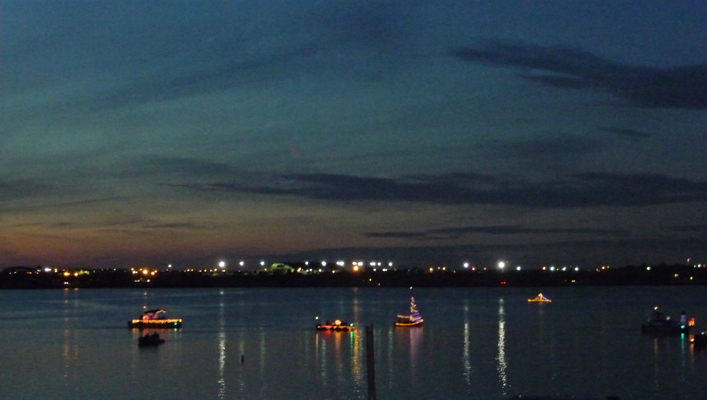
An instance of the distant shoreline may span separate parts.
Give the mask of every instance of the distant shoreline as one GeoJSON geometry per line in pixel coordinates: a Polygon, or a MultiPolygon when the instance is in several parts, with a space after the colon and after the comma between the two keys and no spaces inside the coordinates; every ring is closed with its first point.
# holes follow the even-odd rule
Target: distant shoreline
{"type": "Polygon", "coordinates": [[[237,287],[504,287],[592,286],[707,285],[707,268],[701,266],[683,265],[665,265],[651,266],[643,265],[618,268],[583,270],[576,269],[504,271],[493,270],[399,269],[382,271],[366,270],[356,272],[333,270],[314,273],[304,273],[289,271],[241,271],[229,272],[213,270],[207,271],[174,271],[106,269],[94,270],[56,270],[22,267],[7,268],[0,273],[0,289],[116,288],[204,288],[237,287]]]}

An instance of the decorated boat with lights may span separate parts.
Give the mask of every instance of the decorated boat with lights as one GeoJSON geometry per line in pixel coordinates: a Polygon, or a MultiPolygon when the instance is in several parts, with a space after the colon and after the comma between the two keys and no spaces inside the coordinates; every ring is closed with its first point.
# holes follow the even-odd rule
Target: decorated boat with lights
{"type": "Polygon", "coordinates": [[[423,324],[424,320],[421,316],[418,310],[415,302],[414,297],[411,296],[410,303],[410,313],[406,315],[401,314],[397,315],[397,320],[395,323],[395,327],[412,327],[419,326],[423,324]]]}
{"type": "Polygon", "coordinates": [[[332,322],[327,320],[324,324],[316,324],[316,329],[324,331],[352,331],[356,329],[354,324],[341,321],[342,320],[338,320],[338,319],[332,322]]]}
{"type": "Polygon", "coordinates": [[[695,324],[695,318],[688,319],[683,312],[679,320],[674,320],[659,311],[656,307],[648,320],[641,325],[642,333],[663,335],[680,334],[689,333],[692,328],[695,324]]]}
{"type": "Polygon", "coordinates": [[[138,338],[138,347],[146,347],[157,346],[166,342],[164,341],[157,332],[152,334],[146,334],[138,338]]]}
{"type": "Polygon", "coordinates": [[[550,299],[542,295],[544,294],[540,293],[534,298],[528,299],[528,302],[546,303],[550,303],[551,301],[550,299]]]}
{"type": "Polygon", "coordinates": [[[182,327],[182,319],[170,318],[166,318],[166,310],[162,309],[156,309],[152,310],[148,310],[144,311],[142,317],[128,321],[128,328],[138,328],[145,329],[143,328],[156,329],[178,329],[182,327]]]}

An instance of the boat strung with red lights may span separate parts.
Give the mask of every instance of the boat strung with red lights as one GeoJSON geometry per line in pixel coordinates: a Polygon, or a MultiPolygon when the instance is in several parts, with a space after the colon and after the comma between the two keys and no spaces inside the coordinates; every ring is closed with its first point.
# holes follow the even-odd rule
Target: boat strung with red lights
{"type": "Polygon", "coordinates": [[[396,327],[412,327],[419,326],[423,324],[424,320],[421,316],[418,310],[415,302],[414,297],[411,296],[410,305],[410,312],[407,316],[402,314],[397,315],[397,320],[395,324],[396,327]]]}
{"type": "Polygon", "coordinates": [[[356,329],[354,323],[347,323],[337,319],[333,322],[327,321],[323,324],[316,324],[316,329],[326,331],[352,331],[356,329]]]}
{"type": "Polygon", "coordinates": [[[154,329],[178,329],[182,327],[182,319],[170,318],[166,318],[166,310],[162,309],[156,309],[152,310],[148,310],[144,311],[142,317],[128,321],[128,328],[154,329]]]}
{"type": "Polygon", "coordinates": [[[535,298],[529,299],[528,298],[528,302],[529,302],[548,303],[552,301],[541,293],[539,293],[535,298]]]}

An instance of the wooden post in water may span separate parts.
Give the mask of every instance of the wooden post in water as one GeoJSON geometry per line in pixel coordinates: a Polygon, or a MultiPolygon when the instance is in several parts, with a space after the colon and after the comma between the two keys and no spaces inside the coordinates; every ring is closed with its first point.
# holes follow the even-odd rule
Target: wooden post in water
{"type": "Polygon", "coordinates": [[[373,324],[371,324],[366,326],[365,330],[366,332],[366,357],[368,389],[368,400],[376,400],[375,379],[374,341],[373,324]]]}

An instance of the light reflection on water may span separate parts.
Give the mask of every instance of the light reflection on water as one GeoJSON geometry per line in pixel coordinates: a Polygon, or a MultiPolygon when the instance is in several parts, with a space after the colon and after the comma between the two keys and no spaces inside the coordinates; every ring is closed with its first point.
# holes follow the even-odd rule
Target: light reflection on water
{"type": "Polygon", "coordinates": [[[632,289],[590,288],[549,292],[554,303],[528,305],[527,298],[535,295],[523,289],[416,289],[415,297],[426,324],[419,328],[394,328],[395,315],[408,304],[409,293],[401,289],[227,289],[173,291],[127,290],[0,291],[0,352],[3,356],[0,372],[3,399],[47,398],[60,399],[86,398],[123,399],[126,386],[131,388],[131,398],[308,399],[367,399],[365,324],[374,325],[377,387],[379,399],[473,398],[506,399],[516,394],[569,395],[599,397],[613,394],[626,398],[658,399],[707,392],[702,372],[707,366],[707,351],[694,351],[684,337],[651,338],[637,333],[645,308],[652,306],[657,296],[671,300],[661,308],[680,310],[689,304],[700,326],[707,323],[707,302],[696,300],[707,297],[700,288],[677,291],[666,288],[632,289]],[[135,343],[142,331],[126,329],[125,323],[145,308],[162,307],[185,320],[184,329],[160,332],[167,342],[158,348],[139,349],[135,343]],[[356,322],[358,332],[315,332],[314,315],[356,322]],[[29,388],[18,370],[29,370],[42,379],[29,388]]]}
{"type": "Polygon", "coordinates": [[[471,378],[472,370],[471,363],[470,348],[471,344],[469,314],[469,309],[468,305],[465,305],[464,310],[464,318],[463,341],[463,373],[464,379],[470,390],[472,385],[471,378]]]}
{"type": "Polygon", "coordinates": [[[219,322],[218,345],[219,352],[218,359],[218,367],[219,377],[217,382],[219,390],[218,395],[219,399],[226,399],[226,382],[224,374],[225,374],[226,358],[226,334],[225,327],[226,323],[225,318],[225,309],[224,290],[219,290],[219,322]]]}
{"type": "Polygon", "coordinates": [[[503,395],[507,395],[507,380],[508,378],[506,372],[507,366],[507,362],[505,348],[506,343],[505,332],[505,322],[504,301],[503,297],[499,298],[498,319],[498,340],[497,349],[498,347],[497,363],[498,379],[501,385],[501,392],[503,395]]]}

